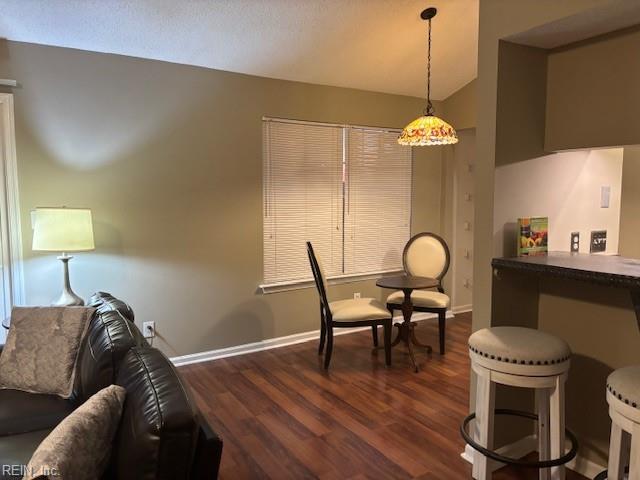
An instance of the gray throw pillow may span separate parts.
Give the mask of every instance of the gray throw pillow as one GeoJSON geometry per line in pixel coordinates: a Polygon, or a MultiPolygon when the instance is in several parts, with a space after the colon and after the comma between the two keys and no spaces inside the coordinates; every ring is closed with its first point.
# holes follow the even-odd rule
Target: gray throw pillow
{"type": "Polygon", "coordinates": [[[95,309],[84,307],[15,307],[12,312],[11,324],[4,348],[0,356],[0,388],[21,390],[33,393],[52,394],[68,399],[72,394],[77,360],[81,344],[95,309]]]}
{"type": "Polygon", "coordinates": [[[36,450],[27,466],[23,480],[41,479],[64,480],[101,479],[110,459],[113,439],[118,428],[126,393],[123,387],[112,385],[103,389],[91,397],[58,425],[42,442],[36,450]]]}

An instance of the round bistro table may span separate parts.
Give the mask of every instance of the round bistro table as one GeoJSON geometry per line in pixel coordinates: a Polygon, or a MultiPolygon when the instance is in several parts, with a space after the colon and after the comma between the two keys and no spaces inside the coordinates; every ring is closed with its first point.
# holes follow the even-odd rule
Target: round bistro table
{"type": "Polygon", "coordinates": [[[383,277],[377,280],[376,285],[382,288],[404,291],[404,299],[401,308],[403,316],[403,322],[398,322],[394,324],[398,329],[398,333],[391,346],[393,347],[397,345],[402,341],[406,346],[414,369],[418,373],[418,366],[416,362],[413,350],[413,344],[421,348],[426,348],[428,353],[431,353],[432,347],[422,343],[418,340],[415,334],[415,324],[411,323],[411,318],[413,311],[413,305],[411,299],[412,290],[438,287],[439,283],[437,279],[425,277],[406,275],[383,277]]]}

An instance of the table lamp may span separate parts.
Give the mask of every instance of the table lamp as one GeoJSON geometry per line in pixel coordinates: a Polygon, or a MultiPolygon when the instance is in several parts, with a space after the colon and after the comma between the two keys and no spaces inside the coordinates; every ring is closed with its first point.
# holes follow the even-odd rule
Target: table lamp
{"type": "Polygon", "coordinates": [[[94,241],[91,210],[87,209],[59,207],[61,208],[36,208],[32,213],[32,222],[34,231],[32,249],[36,251],[61,252],[61,256],[56,257],[63,262],[64,281],[63,290],[60,296],[52,305],[57,306],[77,306],[84,305],[84,300],[73,292],[70,285],[68,263],[73,257],[68,255],[67,252],[89,251],[95,248],[94,241]]]}

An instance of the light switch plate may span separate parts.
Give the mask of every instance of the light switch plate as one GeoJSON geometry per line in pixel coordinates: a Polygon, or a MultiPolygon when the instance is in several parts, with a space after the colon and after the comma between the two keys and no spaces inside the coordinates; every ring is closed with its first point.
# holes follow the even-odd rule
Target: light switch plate
{"type": "Polygon", "coordinates": [[[610,201],[611,187],[609,186],[602,186],[601,189],[601,208],[609,208],[610,206],[610,201]]]}

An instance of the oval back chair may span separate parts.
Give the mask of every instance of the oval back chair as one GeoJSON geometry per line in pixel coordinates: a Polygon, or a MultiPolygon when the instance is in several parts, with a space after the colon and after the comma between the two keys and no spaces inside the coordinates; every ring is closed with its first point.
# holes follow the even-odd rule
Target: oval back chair
{"type": "MultiPolygon", "coordinates": [[[[405,246],[403,253],[403,265],[405,272],[411,275],[435,278],[441,283],[450,266],[450,251],[445,241],[439,236],[430,232],[424,232],[414,235],[405,246]]],[[[442,285],[438,288],[442,292],[442,285]]]]}
{"type": "MultiPolygon", "coordinates": [[[[414,290],[411,296],[414,311],[430,313],[438,314],[439,334],[439,346],[440,354],[445,354],[445,345],[446,313],[450,303],[450,299],[444,292],[442,281],[450,266],[450,251],[445,241],[439,235],[429,232],[423,232],[415,235],[408,241],[403,252],[403,268],[407,274],[414,276],[430,277],[438,280],[439,284],[436,292],[432,290],[414,290]]],[[[394,292],[387,298],[387,308],[391,311],[401,309],[404,296],[403,292],[394,292]]]]}

